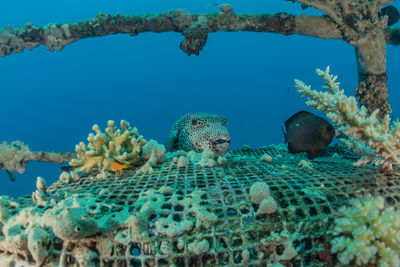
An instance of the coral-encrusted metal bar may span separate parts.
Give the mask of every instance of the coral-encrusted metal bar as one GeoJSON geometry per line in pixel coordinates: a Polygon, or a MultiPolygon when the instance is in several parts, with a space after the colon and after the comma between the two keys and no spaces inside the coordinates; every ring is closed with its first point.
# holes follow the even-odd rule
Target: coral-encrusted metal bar
{"type": "Polygon", "coordinates": [[[70,23],[59,23],[38,27],[28,23],[23,27],[13,28],[9,26],[4,29],[0,30],[0,56],[6,56],[14,52],[22,52],[24,48],[30,50],[40,45],[44,45],[49,51],[60,50],[72,43],[82,39],[121,33],[126,33],[134,36],[146,32],[181,32],[185,37],[180,46],[182,50],[189,55],[194,54],[198,55],[205,44],[209,33],[221,31],[237,31],[281,33],[287,35],[298,34],[328,39],[342,39],[341,34],[333,22],[326,18],[314,16],[296,16],[285,13],[278,13],[273,15],[265,14],[248,14],[238,15],[228,8],[220,8],[224,12],[209,14],[191,14],[184,10],[170,11],[155,15],[132,15],[126,16],[118,14],[114,15],[98,14],[95,18],[85,21],[70,23]]]}
{"type": "Polygon", "coordinates": [[[381,117],[392,112],[388,100],[386,66],[386,43],[400,45],[400,28],[386,28],[387,19],[378,17],[378,12],[383,5],[392,2],[392,0],[378,1],[372,5],[369,1],[354,7],[351,2],[345,1],[338,6],[333,1],[312,2],[305,0],[298,0],[297,2],[310,5],[325,12],[327,16],[292,15],[287,13],[267,14],[234,14],[231,4],[220,5],[221,12],[208,14],[192,14],[184,10],[169,11],[154,15],[108,15],[100,13],[90,20],[70,23],[59,23],[38,27],[28,23],[23,27],[13,28],[9,26],[4,29],[0,29],[0,56],[6,56],[14,52],[21,52],[25,49],[30,50],[40,45],[44,45],[50,51],[61,50],[66,46],[81,39],[124,33],[134,36],[146,32],[175,32],[182,33],[185,37],[179,46],[187,55],[199,54],[206,42],[209,33],[225,31],[269,32],[288,35],[295,34],[326,39],[343,39],[356,48],[356,55],[359,77],[359,85],[355,93],[361,104],[366,105],[370,112],[379,107],[381,117]],[[345,20],[352,14],[356,14],[356,21],[345,20]]]}

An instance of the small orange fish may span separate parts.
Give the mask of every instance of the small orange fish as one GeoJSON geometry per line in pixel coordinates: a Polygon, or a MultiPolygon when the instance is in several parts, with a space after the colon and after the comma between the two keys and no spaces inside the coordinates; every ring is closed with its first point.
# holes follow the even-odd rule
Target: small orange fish
{"type": "Polygon", "coordinates": [[[110,169],[111,167],[114,171],[115,172],[121,172],[125,169],[130,167],[130,165],[128,164],[121,164],[117,162],[112,162],[110,165],[110,169]]]}

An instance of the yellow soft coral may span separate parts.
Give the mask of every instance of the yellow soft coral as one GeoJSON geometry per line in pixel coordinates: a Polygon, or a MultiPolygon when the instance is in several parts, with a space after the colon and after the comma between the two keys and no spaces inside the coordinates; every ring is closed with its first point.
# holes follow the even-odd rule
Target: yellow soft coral
{"type": "Polygon", "coordinates": [[[379,267],[383,267],[400,266],[400,212],[391,207],[384,207],[385,200],[380,196],[375,198],[369,195],[362,199],[352,199],[350,207],[343,207],[338,210],[343,216],[335,220],[336,225],[333,233],[336,237],[331,242],[332,247],[331,251],[338,254],[338,260],[343,264],[348,264],[354,260],[356,265],[363,266],[369,263],[374,263],[377,257],[379,267]]]}
{"type": "Polygon", "coordinates": [[[104,170],[110,169],[110,164],[116,161],[122,164],[129,164],[139,159],[139,155],[143,147],[148,142],[140,135],[139,135],[136,127],[132,128],[129,123],[123,120],[120,121],[121,129],[116,129],[114,121],[110,120],[104,134],[96,123],[92,128],[96,135],[90,132],[88,139],[89,144],[87,146],[82,142],[74,148],[79,158],[71,160],[70,165],[74,167],[80,167],[80,171],[84,171],[89,173],[91,169],[98,168],[104,170]]]}
{"type": "Polygon", "coordinates": [[[400,123],[397,119],[390,127],[391,120],[388,114],[382,120],[377,117],[379,110],[375,110],[371,115],[364,106],[359,107],[355,98],[344,95],[344,91],[339,89],[339,83],[336,82],[337,76],[329,75],[329,66],[325,71],[317,69],[317,74],[324,79],[326,84],[323,88],[328,91],[320,91],[312,90],[311,87],[299,80],[295,80],[297,90],[310,99],[306,103],[307,105],[325,113],[328,118],[334,122],[340,132],[348,136],[348,139],[342,139],[342,143],[351,148],[354,152],[359,154],[364,157],[355,165],[370,163],[370,162],[379,166],[383,172],[392,172],[394,167],[399,165],[400,161],[400,123]]]}

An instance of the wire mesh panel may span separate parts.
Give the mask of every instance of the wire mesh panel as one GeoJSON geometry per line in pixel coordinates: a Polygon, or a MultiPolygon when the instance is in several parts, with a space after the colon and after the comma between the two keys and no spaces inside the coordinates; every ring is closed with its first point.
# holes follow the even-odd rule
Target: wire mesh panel
{"type": "MultiPolygon", "coordinates": [[[[326,261],[318,254],[327,246],[327,234],[332,227],[338,208],[346,204],[349,199],[369,194],[383,196],[389,204],[399,204],[400,199],[398,177],[380,174],[375,167],[354,167],[353,163],[358,158],[341,147],[331,147],[324,151],[321,157],[308,161],[303,154],[295,155],[289,154],[285,148],[279,145],[255,149],[245,148],[232,150],[227,156],[226,164],[212,168],[193,165],[181,168],[172,162],[166,162],[154,168],[152,173],[137,175],[134,169],[103,177],[97,172],[69,183],[57,182],[47,189],[48,198],[57,203],[74,194],[93,199],[107,215],[118,214],[125,210],[131,215],[143,214],[144,207],[150,206],[153,200],[160,211],[153,207],[145,221],[141,239],[135,235],[131,224],[124,224],[110,232],[102,232],[77,240],[64,241],[53,235],[51,243],[50,255],[43,261],[44,266],[60,261],[66,265],[90,263],[94,266],[186,266],[261,266],[278,261],[285,266],[326,266],[326,261]],[[258,181],[266,183],[279,207],[277,212],[267,215],[257,213],[259,205],[251,202],[249,188],[258,181]],[[288,257],[292,243],[297,253],[297,257],[288,257]],[[271,162],[260,160],[266,153],[272,157],[271,162]],[[209,223],[203,217],[204,213],[211,216],[213,221],[209,223]],[[89,260],[83,261],[87,255],[92,255],[89,260]]],[[[30,255],[2,248],[0,255],[14,258],[33,265],[36,261],[30,255]]],[[[17,214],[22,208],[34,206],[29,197],[16,200],[20,207],[8,209],[11,215],[17,214]]]]}

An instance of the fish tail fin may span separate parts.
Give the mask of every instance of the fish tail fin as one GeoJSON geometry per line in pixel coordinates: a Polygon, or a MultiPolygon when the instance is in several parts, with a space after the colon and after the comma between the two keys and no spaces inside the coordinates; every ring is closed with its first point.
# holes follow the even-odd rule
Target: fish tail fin
{"type": "Polygon", "coordinates": [[[336,129],[335,133],[335,137],[340,139],[344,138],[342,139],[346,139],[349,137],[342,132],[337,129],[336,129]]]}
{"type": "Polygon", "coordinates": [[[310,150],[306,152],[307,154],[308,159],[311,159],[309,160],[316,158],[320,153],[321,149],[313,149],[315,150],[310,150]]]}
{"type": "Polygon", "coordinates": [[[15,180],[15,176],[11,171],[7,170],[6,171],[11,181],[14,182],[15,180]]]}
{"type": "Polygon", "coordinates": [[[281,125],[281,130],[282,130],[284,137],[284,141],[286,145],[287,142],[287,134],[284,130],[282,126],[281,125]]]}

